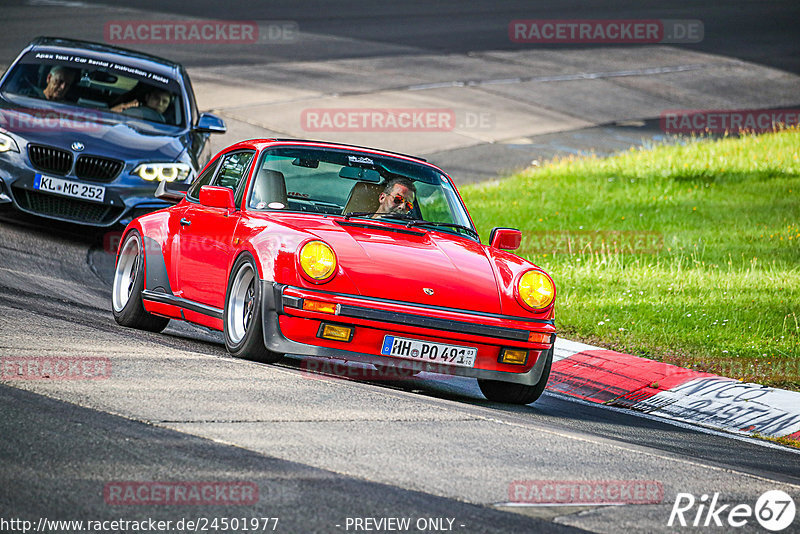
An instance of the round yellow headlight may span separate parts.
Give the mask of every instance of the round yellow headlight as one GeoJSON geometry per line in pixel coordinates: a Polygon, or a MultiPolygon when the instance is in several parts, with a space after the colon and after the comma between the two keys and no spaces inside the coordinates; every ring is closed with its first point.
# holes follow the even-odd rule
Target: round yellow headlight
{"type": "Polygon", "coordinates": [[[304,273],[314,280],[320,281],[331,277],[335,271],[337,263],[335,255],[330,246],[320,241],[310,241],[301,248],[299,255],[299,261],[304,273]]]}
{"type": "Polygon", "coordinates": [[[520,279],[518,283],[518,299],[525,305],[533,309],[543,309],[547,307],[552,303],[555,296],[555,288],[551,279],[546,275],[539,271],[532,270],[525,273],[520,279]]]}

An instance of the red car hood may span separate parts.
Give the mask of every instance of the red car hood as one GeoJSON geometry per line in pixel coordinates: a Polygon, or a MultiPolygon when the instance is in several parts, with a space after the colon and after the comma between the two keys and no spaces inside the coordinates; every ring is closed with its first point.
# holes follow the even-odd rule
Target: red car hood
{"type": "Polygon", "coordinates": [[[314,217],[299,219],[294,213],[292,218],[280,217],[282,222],[315,235],[332,246],[342,267],[361,296],[379,298],[501,314],[500,298],[494,273],[482,245],[471,240],[441,232],[355,218],[348,220],[314,217]]]}

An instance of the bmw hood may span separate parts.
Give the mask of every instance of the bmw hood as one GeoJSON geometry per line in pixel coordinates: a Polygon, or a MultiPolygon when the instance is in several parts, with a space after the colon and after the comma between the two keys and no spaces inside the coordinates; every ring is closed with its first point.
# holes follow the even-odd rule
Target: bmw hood
{"type": "Polygon", "coordinates": [[[112,114],[60,105],[47,108],[34,108],[10,106],[8,100],[0,100],[0,128],[19,136],[30,144],[41,144],[129,161],[134,160],[150,160],[175,161],[185,149],[183,136],[172,135],[152,130],[146,125],[118,121],[113,119],[112,114]]]}

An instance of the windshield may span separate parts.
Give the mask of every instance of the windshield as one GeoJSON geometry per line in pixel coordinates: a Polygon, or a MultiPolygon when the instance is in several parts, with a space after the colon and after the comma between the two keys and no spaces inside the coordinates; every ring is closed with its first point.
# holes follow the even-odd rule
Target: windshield
{"type": "Polygon", "coordinates": [[[16,64],[0,90],[5,94],[18,95],[46,101],[62,103],[117,114],[120,120],[137,119],[165,125],[183,127],[186,121],[178,82],[156,73],[146,72],[136,67],[78,56],[61,56],[55,53],[31,52],[16,64]]]}
{"type": "Polygon", "coordinates": [[[477,238],[474,229],[465,209],[448,178],[429,166],[393,158],[342,150],[288,147],[266,150],[261,160],[249,196],[248,207],[253,210],[276,211],[293,211],[352,217],[368,217],[399,224],[418,226],[477,238]]]}

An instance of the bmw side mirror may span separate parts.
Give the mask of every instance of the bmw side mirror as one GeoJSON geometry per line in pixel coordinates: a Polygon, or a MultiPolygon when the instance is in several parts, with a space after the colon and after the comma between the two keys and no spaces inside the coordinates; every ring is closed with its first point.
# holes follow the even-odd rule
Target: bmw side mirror
{"type": "Polygon", "coordinates": [[[194,129],[197,131],[207,133],[225,133],[227,130],[224,120],[213,114],[209,113],[201,113],[198,119],[197,124],[194,129]]]}
{"type": "Polygon", "coordinates": [[[519,248],[521,243],[522,235],[521,230],[510,228],[497,227],[490,232],[489,243],[490,247],[505,250],[515,250],[519,248]]]}

